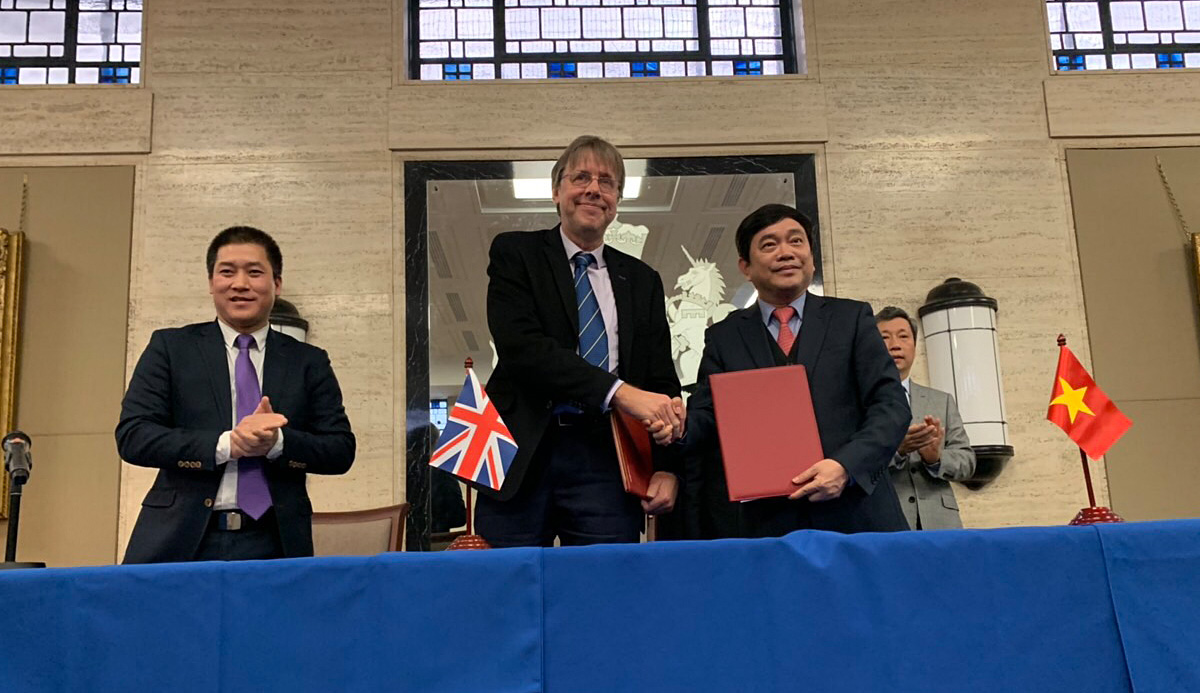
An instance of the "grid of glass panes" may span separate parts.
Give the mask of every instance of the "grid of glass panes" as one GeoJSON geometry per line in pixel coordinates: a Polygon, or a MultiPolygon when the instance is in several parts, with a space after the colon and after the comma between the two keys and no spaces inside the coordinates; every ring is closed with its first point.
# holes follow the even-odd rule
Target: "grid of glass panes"
{"type": "Polygon", "coordinates": [[[1200,67],[1200,0],[1069,0],[1046,2],[1055,70],[1161,69],[1200,67]]]}
{"type": "Polygon", "coordinates": [[[138,83],[140,78],[143,0],[0,0],[0,84],[59,84],[138,83]]]}
{"type": "Polygon", "coordinates": [[[427,80],[569,78],[602,78],[779,74],[796,71],[791,0],[419,0],[411,4],[411,53],[412,77],[427,80]]]}

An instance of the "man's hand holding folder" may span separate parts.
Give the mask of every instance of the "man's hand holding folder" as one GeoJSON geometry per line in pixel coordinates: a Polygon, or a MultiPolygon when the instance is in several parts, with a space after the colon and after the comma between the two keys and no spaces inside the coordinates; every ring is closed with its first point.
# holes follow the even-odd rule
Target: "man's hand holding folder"
{"type": "Polygon", "coordinates": [[[792,483],[798,486],[798,490],[787,497],[792,500],[806,498],[811,501],[824,501],[838,498],[848,484],[849,476],[844,467],[835,460],[826,458],[819,461],[792,479],[792,483]]]}

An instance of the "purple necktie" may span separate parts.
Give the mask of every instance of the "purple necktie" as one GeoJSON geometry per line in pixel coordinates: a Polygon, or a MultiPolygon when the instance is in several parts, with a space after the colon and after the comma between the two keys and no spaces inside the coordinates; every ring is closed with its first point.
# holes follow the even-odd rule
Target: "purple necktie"
{"type": "MultiPolygon", "coordinates": [[[[238,462],[238,505],[240,509],[254,519],[259,519],[271,506],[271,497],[262,467],[264,457],[243,457],[238,462]]],[[[253,336],[246,334],[239,334],[234,342],[239,350],[235,365],[235,379],[237,410],[237,418],[239,422],[255,411],[261,399],[261,391],[254,365],[250,358],[249,349],[256,345],[253,336]]]]}

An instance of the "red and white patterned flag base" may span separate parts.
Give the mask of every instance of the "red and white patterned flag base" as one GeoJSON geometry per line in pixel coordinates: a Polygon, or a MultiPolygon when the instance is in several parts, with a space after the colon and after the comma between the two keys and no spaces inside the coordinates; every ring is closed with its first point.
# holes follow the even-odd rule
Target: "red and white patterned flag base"
{"type": "Polygon", "coordinates": [[[1073,526],[1082,525],[1089,525],[1103,523],[1120,523],[1125,521],[1108,507],[1097,507],[1093,506],[1081,510],[1069,524],[1073,526]]]}

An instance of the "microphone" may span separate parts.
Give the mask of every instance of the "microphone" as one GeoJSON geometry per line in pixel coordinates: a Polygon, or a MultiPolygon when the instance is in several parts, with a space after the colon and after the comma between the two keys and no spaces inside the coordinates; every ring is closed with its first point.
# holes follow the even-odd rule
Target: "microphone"
{"type": "Polygon", "coordinates": [[[11,475],[13,486],[27,483],[32,465],[30,452],[31,442],[29,437],[21,431],[13,431],[4,437],[2,445],[4,456],[6,472],[11,475]]]}

